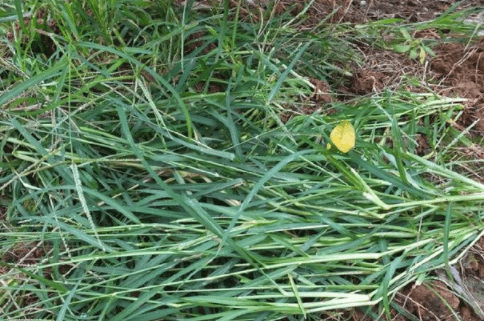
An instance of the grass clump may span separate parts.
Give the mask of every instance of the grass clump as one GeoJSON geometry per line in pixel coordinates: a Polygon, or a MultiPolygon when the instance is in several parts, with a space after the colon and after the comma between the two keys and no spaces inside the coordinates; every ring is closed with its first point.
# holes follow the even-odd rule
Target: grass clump
{"type": "Polygon", "coordinates": [[[29,244],[41,252],[33,264],[2,262],[2,282],[9,285],[1,290],[2,314],[8,318],[120,320],[276,320],[286,316],[318,318],[325,311],[379,304],[388,313],[392,296],[410,281],[420,280],[436,268],[446,266],[475,241],[482,228],[483,185],[450,169],[440,151],[444,142],[461,139],[445,125],[460,111],[462,99],[443,99],[435,95],[389,92],[353,103],[334,103],[336,114],[300,112],[314,89],[308,77],[342,80],[344,62],[355,56],[349,44],[335,38],[330,29],[303,34],[287,25],[287,16],[255,22],[228,7],[228,2],[210,14],[192,10],[193,0],[184,5],[124,1],[18,2],[5,7],[0,27],[14,38],[2,40],[2,74],[6,76],[1,92],[2,118],[0,125],[2,152],[1,190],[7,209],[0,241],[2,253],[13,252],[17,244],[29,244]],[[325,148],[330,131],[340,120],[349,120],[357,129],[357,147],[346,155],[325,148]],[[432,151],[418,156],[415,138],[419,134],[426,134],[432,151]],[[41,14],[48,21],[44,30],[22,18],[41,14]],[[28,40],[37,35],[52,42],[49,50],[35,46],[28,40]],[[292,115],[285,123],[280,115],[292,110],[292,115]]]}

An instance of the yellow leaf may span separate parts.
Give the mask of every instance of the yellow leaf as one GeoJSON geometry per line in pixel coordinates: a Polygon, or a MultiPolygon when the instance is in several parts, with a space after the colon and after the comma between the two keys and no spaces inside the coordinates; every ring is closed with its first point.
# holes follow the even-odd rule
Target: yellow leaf
{"type": "Polygon", "coordinates": [[[426,54],[423,48],[420,48],[420,55],[419,53],[420,58],[419,60],[421,64],[424,64],[426,56],[426,54]]]}
{"type": "Polygon", "coordinates": [[[341,152],[346,153],[350,150],[355,146],[355,131],[351,123],[347,120],[343,121],[334,128],[330,135],[330,140],[341,152]]]}

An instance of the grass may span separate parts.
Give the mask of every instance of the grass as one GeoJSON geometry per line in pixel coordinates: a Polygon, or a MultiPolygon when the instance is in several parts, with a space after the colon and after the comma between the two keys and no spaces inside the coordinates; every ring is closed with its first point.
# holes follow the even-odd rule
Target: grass
{"type": "Polygon", "coordinates": [[[2,262],[1,314],[8,319],[25,318],[48,320],[278,320],[318,320],[328,311],[379,305],[379,313],[389,315],[395,293],[413,281],[423,282],[435,270],[454,264],[482,233],[484,186],[449,161],[448,149],[468,142],[448,124],[459,117],[464,100],[392,90],[346,103],[333,103],[334,114],[318,111],[306,114],[303,108],[316,108],[309,98],[315,88],[308,78],[327,79],[333,84],[345,81],[351,63],[359,59],[349,37],[335,25],[300,33],[289,16],[259,18],[228,7],[228,1],[208,12],[171,3],[138,1],[29,1],[1,5],[0,27],[7,36],[2,38],[0,135],[2,150],[0,187],[6,212],[0,237],[1,253],[13,252],[21,244],[43,252],[36,263],[2,262]],[[357,146],[346,155],[326,148],[330,131],[341,120],[350,120],[357,130],[357,146]],[[416,134],[426,135],[431,151],[422,156],[417,154],[416,134]],[[283,123],[282,114],[292,116],[283,123]]]}

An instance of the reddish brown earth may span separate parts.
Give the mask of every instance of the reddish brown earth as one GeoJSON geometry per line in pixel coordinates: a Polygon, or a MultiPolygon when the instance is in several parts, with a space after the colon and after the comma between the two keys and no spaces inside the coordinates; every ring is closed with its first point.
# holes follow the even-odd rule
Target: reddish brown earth
{"type": "MultiPolygon", "coordinates": [[[[443,0],[346,0],[317,0],[310,12],[314,22],[319,23],[323,19],[327,19],[331,22],[346,22],[359,23],[376,20],[395,18],[400,18],[412,22],[417,22],[430,20],[436,18],[442,13],[449,9],[457,1],[443,0]]],[[[457,9],[460,10],[475,7],[484,6],[484,0],[472,0],[463,2],[457,9]]],[[[296,1],[286,1],[282,0],[279,5],[287,8],[296,1]]],[[[300,1],[298,9],[302,10],[304,6],[304,1],[300,1]]],[[[260,1],[265,3],[267,1],[260,1]]]]}
{"type": "MultiPolygon", "coordinates": [[[[467,305],[462,306],[463,311],[459,311],[460,301],[458,297],[447,288],[446,284],[440,281],[434,281],[433,283],[415,286],[415,285],[408,287],[398,295],[397,302],[403,307],[416,316],[421,320],[446,320],[450,321],[454,320],[453,311],[458,311],[460,315],[467,314],[472,318],[473,314],[469,310],[467,305]]],[[[469,321],[474,319],[468,319],[469,321]]]]}
{"type": "Polygon", "coordinates": [[[431,63],[430,68],[440,75],[440,83],[446,85],[444,89],[438,90],[440,94],[457,96],[471,99],[468,103],[464,114],[462,118],[464,126],[468,126],[477,121],[475,125],[472,129],[472,133],[482,136],[484,135],[484,38],[476,44],[465,47],[459,44],[443,44],[436,48],[438,55],[431,63]]]}
{"type": "Polygon", "coordinates": [[[413,314],[420,320],[433,320],[438,321],[442,320],[451,321],[456,320],[454,312],[464,321],[476,321],[484,319],[484,314],[480,312],[480,316],[473,311],[479,311],[484,311],[484,287],[482,283],[484,276],[484,238],[481,238],[469,252],[465,256],[461,261],[457,271],[460,281],[454,276],[455,281],[450,281],[443,272],[436,277],[446,282],[436,281],[416,286],[411,284],[397,295],[396,300],[400,305],[413,314]],[[446,283],[456,282],[463,289],[463,293],[458,294],[450,290],[446,283]]]}
{"type": "MultiPolygon", "coordinates": [[[[385,88],[395,89],[400,86],[402,77],[411,75],[418,79],[441,95],[452,97],[461,97],[469,99],[464,114],[460,119],[461,128],[466,128],[476,122],[469,132],[474,135],[484,136],[484,39],[477,43],[466,47],[460,44],[443,43],[433,49],[437,56],[429,61],[429,65],[423,65],[416,61],[408,59],[405,55],[386,51],[363,48],[367,56],[365,67],[355,69],[353,77],[347,90],[355,94],[369,94],[380,91],[385,88]]],[[[420,88],[408,88],[406,89],[419,92],[420,88]]]]}

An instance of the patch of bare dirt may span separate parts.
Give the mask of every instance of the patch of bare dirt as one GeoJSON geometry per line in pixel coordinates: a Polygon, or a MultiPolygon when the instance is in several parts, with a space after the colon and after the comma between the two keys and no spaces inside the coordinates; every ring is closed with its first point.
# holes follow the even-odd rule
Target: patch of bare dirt
{"type": "MultiPolygon", "coordinates": [[[[323,20],[333,23],[349,22],[354,23],[363,23],[372,20],[377,20],[393,18],[400,18],[412,22],[428,21],[436,18],[451,7],[456,2],[451,0],[438,0],[434,1],[422,0],[316,0],[312,7],[308,11],[309,21],[309,25],[315,25],[319,23],[323,20]]],[[[293,15],[303,10],[308,1],[297,1],[281,0],[276,2],[277,14],[280,14],[291,7],[293,15]]],[[[484,0],[474,0],[470,1],[466,1],[459,6],[457,10],[484,5],[484,0]]],[[[263,7],[268,3],[268,0],[259,0],[257,1],[248,1],[263,7]]]]}
{"type": "Polygon", "coordinates": [[[426,135],[422,134],[417,134],[415,138],[417,143],[416,152],[419,156],[423,156],[430,152],[430,146],[428,142],[426,135]]]}
{"type": "MultiPolygon", "coordinates": [[[[346,90],[354,94],[361,95],[375,93],[379,92],[384,89],[391,89],[395,90],[401,87],[405,82],[405,78],[412,77],[419,80],[418,83],[425,83],[425,79],[428,72],[425,66],[414,60],[409,59],[406,55],[378,49],[374,49],[362,46],[360,49],[365,56],[365,65],[362,67],[356,67],[353,72],[353,76],[349,82],[349,86],[346,90]]],[[[407,81],[405,89],[415,92],[421,91],[416,85],[410,85],[407,81]]]]}
{"type": "Polygon", "coordinates": [[[361,69],[355,73],[354,78],[353,76],[351,87],[355,93],[360,94],[366,94],[374,92],[378,92],[382,90],[384,86],[384,82],[387,77],[384,73],[380,72],[373,71],[369,69],[361,69]]]}
{"type": "MultiPolygon", "coordinates": [[[[453,1],[448,1],[398,0],[316,0],[312,7],[308,11],[309,20],[304,26],[312,26],[317,24],[324,20],[333,23],[349,22],[354,23],[363,23],[372,20],[377,20],[391,18],[401,18],[412,22],[428,20],[434,19],[441,13],[449,8],[453,1]]],[[[302,11],[307,3],[307,1],[296,1],[282,0],[277,2],[278,9],[275,13],[281,13],[292,7],[292,14],[302,11]]],[[[268,1],[258,0],[258,4],[264,6],[268,1]]]]}
{"type": "Polygon", "coordinates": [[[358,6],[356,6],[353,0],[317,0],[309,10],[309,19],[308,23],[314,25],[321,23],[322,19],[330,23],[352,22],[353,23],[362,23],[366,22],[366,16],[364,10],[358,6]]]}
{"type": "Polygon", "coordinates": [[[479,311],[481,314],[481,319],[484,319],[484,242],[484,236],[469,250],[461,261],[461,268],[460,270],[461,280],[466,292],[466,297],[474,305],[474,309],[479,311]]]}
{"type": "Polygon", "coordinates": [[[327,81],[323,80],[312,79],[311,81],[315,86],[314,92],[310,98],[312,100],[316,102],[318,102],[329,103],[333,101],[332,97],[330,93],[331,93],[330,87],[327,81]]]}
{"type": "Polygon", "coordinates": [[[400,293],[399,298],[397,302],[411,313],[417,316],[421,320],[450,321],[455,319],[453,314],[458,308],[460,304],[460,299],[448,289],[445,283],[438,281],[436,281],[431,284],[424,284],[416,286],[411,286],[400,293]]]}
{"type": "Polygon", "coordinates": [[[472,129],[471,133],[483,136],[484,134],[484,39],[478,43],[467,47],[460,44],[443,44],[436,48],[437,57],[433,59],[430,68],[439,75],[439,79],[441,84],[445,85],[445,88],[438,91],[441,95],[456,96],[470,99],[465,110],[464,114],[461,118],[462,125],[466,127],[476,123],[472,129]]]}
{"type": "MultiPolygon", "coordinates": [[[[427,21],[438,17],[442,13],[449,9],[455,2],[451,0],[439,0],[435,1],[421,0],[386,0],[382,1],[374,0],[375,1],[368,0],[366,5],[367,9],[367,16],[373,20],[376,20],[392,18],[401,18],[412,22],[427,21]]],[[[483,5],[484,1],[480,0],[473,1],[467,1],[460,6],[458,10],[471,7],[483,5]]],[[[361,4],[361,3],[366,1],[354,1],[361,4]]]]}
{"type": "Polygon", "coordinates": [[[1,259],[3,262],[19,264],[19,265],[26,264],[30,265],[33,264],[37,264],[42,257],[43,257],[45,253],[43,247],[41,247],[39,243],[35,243],[27,244],[19,243],[13,248],[8,252],[2,255],[1,259]]]}
{"type": "Polygon", "coordinates": [[[438,73],[442,79],[440,82],[453,86],[442,91],[444,94],[450,92],[458,96],[468,98],[480,98],[484,90],[484,39],[477,44],[466,48],[462,45],[458,44],[443,44],[434,49],[439,56],[432,60],[431,69],[438,73]]]}
{"type": "Polygon", "coordinates": [[[464,113],[460,119],[463,126],[469,126],[476,122],[476,123],[470,132],[480,136],[484,136],[484,100],[481,96],[481,98],[477,99],[474,104],[469,103],[467,108],[464,111],[464,113]]]}
{"type": "Polygon", "coordinates": [[[459,264],[452,268],[453,280],[449,280],[443,271],[438,272],[440,280],[420,285],[409,285],[396,295],[396,302],[408,312],[412,314],[422,321],[452,321],[456,320],[469,321],[475,321],[484,320],[484,284],[482,281],[484,278],[484,236],[473,246],[461,260],[459,264]]]}
{"type": "Polygon", "coordinates": [[[31,50],[35,53],[40,54],[45,54],[48,58],[56,51],[56,47],[50,33],[56,34],[60,34],[60,30],[56,24],[55,20],[51,18],[49,13],[44,10],[40,9],[30,18],[27,17],[23,19],[23,24],[25,28],[29,28],[33,31],[29,37],[20,37],[19,39],[15,39],[14,34],[14,28],[16,34],[20,34],[22,27],[20,23],[16,23],[6,35],[8,40],[11,42],[18,42],[23,47],[29,45],[31,50]]]}

